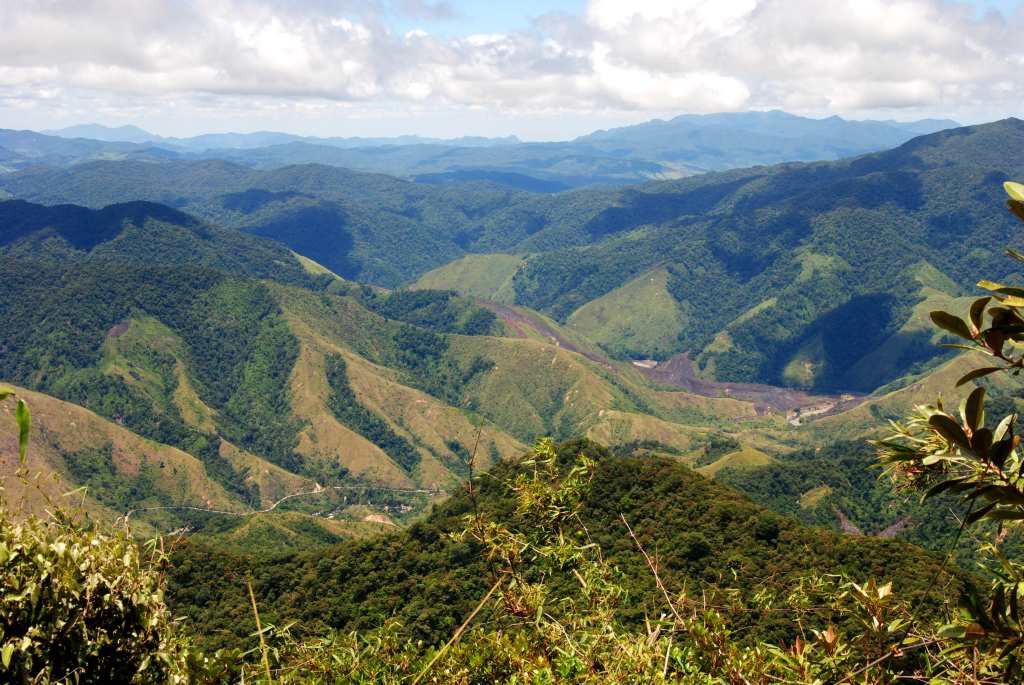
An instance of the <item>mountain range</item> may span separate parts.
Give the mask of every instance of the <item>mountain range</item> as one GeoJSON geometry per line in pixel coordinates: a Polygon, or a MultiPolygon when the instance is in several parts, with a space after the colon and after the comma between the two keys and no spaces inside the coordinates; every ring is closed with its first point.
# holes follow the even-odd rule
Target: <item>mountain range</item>
{"type": "Polygon", "coordinates": [[[717,381],[770,383],[829,391],[867,392],[896,379],[936,356],[924,312],[937,301],[962,295],[979,272],[1002,278],[1014,270],[1001,251],[1017,238],[1013,218],[1000,208],[1001,182],[1024,174],[1016,149],[1024,145],[1024,121],[1012,119],[924,135],[891,150],[833,162],[794,163],[722,172],[619,189],[589,189],[553,194],[514,190],[488,182],[419,183],[321,165],[294,165],[263,171],[221,161],[97,161],[60,169],[36,169],[0,176],[0,190],[32,202],[100,207],[133,199],[166,203],[209,222],[279,241],[347,279],[388,287],[407,286],[449,290],[500,303],[526,306],[552,317],[617,359],[665,361],[686,354],[699,377],[717,381]],[[971,250],[949,250],[955,244],[970,244],[971,250]]]}
{"type": "Polygon", "coordinates": [[[835,117],[818,120],[777,111],[728,113],[698,116],[688,115],[598,132],[569,141],[525,143],[512,136],[500,138],[469,137],[442,139],[407,136],[388,138],[302,136],[275,132],[207,134],[186,138],[164,138],[134,126],[108,127],[93,123],[40,132],[0,130],[0,172],[40,165],[61,166],[98,159],[222,159],[267,169],[288,164],[320,163],[352,169],[441,182],[473,178],[498,182],[518,188],[554,192],[570,187],[629,184],[654,179],[666,179],[751,165],[838,158],[893,147],[917,135],[957,126],[952,120],[892,121],[850,121],[835,117]]]}

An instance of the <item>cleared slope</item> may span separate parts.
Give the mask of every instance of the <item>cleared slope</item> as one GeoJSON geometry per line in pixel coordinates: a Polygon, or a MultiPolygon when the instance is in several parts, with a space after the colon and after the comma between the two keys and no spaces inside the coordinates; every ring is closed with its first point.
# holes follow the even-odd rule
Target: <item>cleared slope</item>
{"type": "Polygon", "coordinates": [[[411,287],[421,289],[453,290],[464,296],[474,297],[505,304],[514,304],[515,296],[513,281],[514,275],[525,259],[521,256],[496,253],[467,255],[428,272],[419,277],[411,287]]]}
{"type": "Polygon", "coordinates": [[[688,324],[687,310],[667,291],[668,271],[663,268],[657,268],[643,274],[602,296],[588,302],[571,314],[565,322],[568,327],[598,344],[615,357],[664,359],[676,351],[678,336],[688,324]]]}
{"type": "MultiPolygon", "coordinates": [[[[83,503],[87,512],[108,520],[139,507],[188,506],[242,512],[246,508],[207,475],[201,462],[186,452],[142,438],[121,426],[79,406],[36,392],[14,386],[17,392],[30,406],[33,423],[26,466],[33,472],[43,474],[43,478],[26,482],[14,476],[18,465],[16,437],[11,430],[0,431],[0,457],[5,495],[9,501],[25,504],[26,510],[41,513],[47,506],[47,497],[65,507],[83,503]],[[66,499],[63,495],[82,486],[87,489],[66,499]]],[[[9,402],[0,407],[5,424],[14,425],[9,402]]]]}

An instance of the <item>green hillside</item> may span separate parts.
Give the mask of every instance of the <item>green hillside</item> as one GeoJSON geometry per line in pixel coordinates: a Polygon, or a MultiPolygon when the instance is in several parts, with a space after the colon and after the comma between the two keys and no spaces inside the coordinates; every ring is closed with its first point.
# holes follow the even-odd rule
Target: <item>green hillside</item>
{"type": "Polygon", "coordinates": [[[1024,122],[1009,120],[920,136],[893,150],[840,161],[758,167],[615,190],[578,190],[550,196],[470,183],[430,185],[311,164],[260,171],[223,162],[93,162],[61,170],[31,170],[3,176],[0,186],[18,197],[48,203],[71,201],[95,206],[126,199],[164,200],[213,222],[275,238],[344,277],[386,285],[416,282],[528,306],[567,322],[571,316],[607,350],[618,356],[662,358],[688,350],[704,374],[721,380],[766,382],[823,389],[867,391],[897,378],[935,354],[908,324],[917,305],[928,296],[918,278],[921,268],[930,270],[930,288],[951,294],[970,286],[973,273],[1002,277],[1011,268],[999,254],[1017,236],[1011,218],[1000,210],[999,181],[1024,173],[1015,151],[1024,143],[1024,122]],[[641,313],[627,305],[645,273],[667,274],[654,311],[641,313]],[[866,352],[882,346],[885,360],[865,359],[866,352]],[[946,249],[957,242],[971,242],[971,251],[946,249]],[[511,254],[528,254],[520,265],[511,254]],[[771,296],[775,304],[755,309],[771,296]]]}
{"type": "Polygon", "coordinates": [[[677,349],[678,336],[687,328],[689,314],[669,292],[667,286],[669,275],[666,269],[658,268],[640,275],[621,286],[583,305],[569,316],[566,323],[570,328],[600,345],[615,357],[649,357],[664,359],[677,349]]]}
{"type": "Polygon", "coordinates": [[[0,203],[0,255],[24,259],[85,263],[96,261],[159,265],[185,264],[212,268],[241,275],[305,284],[312,283],[314,278],[296,256],[279,243],[206,224],[191,216],[166,206],[148,202],[130,202],[112,205],[96,210],[70,205],[47,206],[12,200],[0,203]]]}
{"type": "MultiPolygon", "coordinates": [[[[594,244],[534,254],[516,275],[517,301],[566,319],[582,306],[607,294],[654,267],[664,265],[669,274],[667,288],[683,309],[693,312],[674,349],[702,352],[696,357],[701,368],[721,380],[751,380],[838,389],[871,390],[883,379],[859,361],[864,355],[897,334],[922,356],[902,358],[896,365],[904,371],[934,352],[903,327],[924,295],[916,277],[923,260],[958,289],[969,287],[976,272],[1004,275],[1014,267],[1000,253],[1018,237],[1012,217],[1001,209],[1000,181],[1024,172],[1019,157],[1009,152],[1024,144],[1024,121],[1006,121],[920,137],[894,150],[840,162],[761,168],[698,179],[643,187],[631,192],[624,203],[578,229],[559,228],[559,239],[545,230],[530,237],[529,244],[594,240],[594,244]],[[972,251],[947,249],[957,243],[972,245],[972,251]],[[775,305],[751,311],[771,296],[775,305]]],[[[899,374],[890,366],[886,381],[899,374]]]]}
{"type": "MultiPolygon", "coordinates": [[[[806,445],[869,436],[883,421],[935,396],[964,363],[958,360],[916,379],[907,377],[910,386],[835,413],[836,398],[810,396],[769,410],[772,401],[744,399],[722,384],[688,392],[652,379],[643,368],[609,358],[614,338],[629,327],[645,340],[670,339],[656,316],[675,302],[668,294],[669,270],[652,271],[584,307],[564,325],[526,308],[492,304],[485,308],[445,290],[384,291],[347,282],[275,245],[226,229],[211,229],[171,210],[144,204],[143,220],[125,219],[122,207],[98,211],[10,203],[24,219],[6,224],[9,255],[2,258],[8,297],[0,308],[0,325],[10,332],[0,350],[0,378],[86,408],[142,437],[181,451],[202,465],[202,476],[224,493],[226,507],[254,513],[298,492],[301,513],[344,510],[337,496],[358,493],[372,510],[389,517],[404,507],[418,512],[466,478],[468,457],[478,438],[477,469],[517,455],[540,436],[587,436],[620,451],[669,455],[713,477],[740,468],[756,473],[806,445]],[[160,261],[141,248],[148,231],[163,248],[160,261]],[[733,446],[723,452],[711,447],[724,431],[733,446]],[[219,268],[192,265],[186,254],[208,255],[198,260],[219,268]],[[224,271],[273,277],[264,281],[224,271]]],[[[925,261],[913,267],[913,285],[923,297],[902,329],[866,355],[864,365],[880,380],[907,373],[906,356],[927,354],[937,339],[924,313],[931,307],[962,307],[957,285],[925,261]]],[[[114,487],[115,473],[100,444],[90,445],[92,468],[77,473],[52,467],[67,483],[114,489],[93,498],[101,517],[148,500],[150,490],[114,487]]],[[[269,522],[264,527],[230,526],[238,549],[266,533],[286,548],[328,542],[336,532],[298,538],[269,522]]],[[[735,318],[714,344],[732,343],[733,332],[777,303],[769,298],[735,318]]],[[[805,278],[835,266],[835,261],[804,254],[805,278]]],[[[196,517],[178,510],[146,518],[164,528],[196,517]]],[[[194,525],[225,527],[213,518],[194,525]]]]}
{"type": "Polygon", "coordinates": [[[495,253],[467,255],[424,274],[412,285],[413,288],[453,290],[464,296],[473,297],[506,304],[514,303],[515,295],[513,283],[516,272],[525,260],[522,256],[495,253]]]}
{"type": "MultiPolygon", "coordinates": [[[[923,583],[936,572],[953,594],[960,581],[939,568],[939,561],[916,547],[890,540],[846,537],[809,527],[766,511],[732,490],[705,479],[670,459],[651,457],[615,457],[596,444],[577,441],[559,446],[562,459],[568,462],[582,451],[598,462],[581,517],[595,543],[601,546],[607,559],[621,570],[631,601],[619,619],[639,627],[663,602],[642,556],[627,536],[620,515],[630,522],[644,547],[658,549],[660,577],[673,590],[689,583],[691,592],[713,594],[720,583],[741,587],[747,598],[757,591],[780,591],[796,578],[816,571],[893,578],[898,591],[915,596],[922,606],[934,606],[939,597],[923,583]]],[[[308,631],[370,629],[395,616],[407,632],[431,642],[447,638],[487,589],[487,568],[476,544],[454,540],[448,533],[459,530],[474,506],[465,493],[459,493],[405,532],[274,559],[224,554],[202,543],[186,544],[177,551],[171,570],[170,599],[176,611],[186,613],[211,644],[234,644],[248,635],[244,588],[234,581],[232,569],[249,568],[253,575],[259,603],[267,621],[279,624],[298,619],[308,631]]],[[[510,518],[513,505],[503,484],[516,467],[505,463],[480,482],[479,509],[502,520],[510,518]]],[[[740,616],[733,617],[735,628],[753,639],[788,640],[796,628],[787,616],[740,616]]],[[[571,576],[555,580],[563,588],[571,576]]]]}
{"type": "MultiPolygon", "coordinates": [[[[146,205],[145,221],[121,221],[117,208],[99,211],[13,203],[23,216],[33,211],[40,219],[9,225],[8,255],[1,257],[7,296],[0,308],[0,325],[9,332],[0,351],[0,378],[84,407],[146,439],[178,449],[201,463],[204,477],[224,491],[232,509],[254,513],[300,491],[311,512],[324,510],[338,492],[370,492],[367,504],[384,513],[390,497],[421,511],[431,499],[404,491],[450,492],[467,473],[467,459],[479,439],[475,467],[481,468],[519,453],[540,436],[593,435],[611,444],[656,443],[675,455],[689,450],[723,417],[753,415],[749,403],[654,387],[633,366],[611,362],[584,336],[527,310],[483,308],[446,290],[384,291],[346,282],[304,263],[287,250],[227,229],[209,230],[166,209],[177,224],[153,219],[163,211],[146,205]],[[159,260],[139,248],[146,231],[165,247],[159,260]],[[245,273],[276,277],[259,281],[245,273]],[[87,249],[83,234],[96,243],[87,249]]],[[[115,495],[95,494],[106,515],[145,502],[148,491],[116,489],[115,495]]],[[[117,473],[99,452],[99,482],[88,472],[66,474],[67,482],[112,487],[117,473]]],[[[191,521],[200,527],[213,524],[185,511],[148,516],[157,525],[191,521]]]]}

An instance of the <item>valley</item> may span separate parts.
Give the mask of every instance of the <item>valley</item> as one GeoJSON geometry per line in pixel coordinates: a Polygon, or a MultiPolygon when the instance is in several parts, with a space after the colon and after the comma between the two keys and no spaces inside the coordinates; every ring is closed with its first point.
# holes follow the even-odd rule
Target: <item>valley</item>
{"type": "MultiPolygon", "coordinates": [[[[974,167],[993,164],[997,147],[1024,136],[1019,120],[920,137],[895,150],[839,162],[760,167],[618,190],[567,191],[554,195],[460,181],[434,185],[307,164],[263,171],[220,161],[105,161],[0,175],[0,185],[21,199],[0,203],[0,245],[10,297],[0,314],[13,342],[0,351],[0,377],[78,404],[140,435],[197,457],[232,506],[204,507],[265,518],[283,506],[302,518],[335,511],[342,493],[363,493],[367,516],[412,521],[474,470],[523,454],[537,438],[586,436],[611,447],[669,455],[713,475],[766,468],[827,435],[850,440],[878,431],[877,419],[929,399],[930,378],[957,361],[938,349],[926,313],[937,306],[965,306],[956,263],[920,244],[885,262],[855,260],[897,217],[938,227],[932,176],[956,174],[982,182],[974,167]],[[914,205],[871,195],[884,177],[921,188],[914,205]],[[851,211],[875,212],[872,233],[833,233],[851,211]],[[772,237],[729,253],[723,239],[764,229],[772,237]],[[373,278],[386,261],[405,275],[373,278]],[[968,162],[944,162],[966,145],[968,162]],[[767,299],[748,296],[766,287],[781,294],[767,299]]],[[[106,493],[93,482],[95,503],[142,504],[151,525],[202,530],[201,513],[149,496],[106,493]]],[[[994,248],[1010,236],[1001,219],[987,215],[972,231],[994,248]]],[[[48,468],[75,483],[65,455],[53,455],[48,468]]],[[[821,498],[826,508],[843,493],[832,487],[821,498]]]]}

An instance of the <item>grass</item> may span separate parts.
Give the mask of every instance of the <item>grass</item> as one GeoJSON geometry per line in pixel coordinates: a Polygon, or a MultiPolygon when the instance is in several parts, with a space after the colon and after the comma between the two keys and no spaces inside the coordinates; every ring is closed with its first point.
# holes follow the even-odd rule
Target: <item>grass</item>
{"type": "MultiPolygon", "coordinates": [[[[29,485],[13,477],[17,462],[16,437],[9,431],[0,432],[0,475],[3,479],[7,499],[13,502],[24,501],[26,511],[40,513],[47,508],[47,498],[62,504],[83,504],[86,512],[108,522],[125,512],[112,510],[99,504],[93,496],[78,493],[66,499],[65,495],[79,486],[71,476],[65,460],[76,453],[111,448],[113,464],[119,477],[128,480],[137,478],[144,466],[153,479],[153,486],[160,500],[146,503],[152,505],[165,503],[238,511],[245,510],[222,486],[209,478],[200,460],[180,450],[148,440],[79,406],[39,393],[17,388],[18,394],[26,400],[32,410],[33,424],[28,453],[28,468],[42,476],[29,485]]],[[[0,412],[10,411],[5,405],[0,412]]]]}
{"type": "Polygon", "coordinates": [[[824,498],[831,494],[832,490],[830,486],[826,485],[821,485],[805,492],[799,497],[799,505],[801,509],[812,509],[818,505],[824,498]]]}
{"type": "MultiPolygon", "coordinates": [[[[450,406],[436,398],[402,384],[395,372],[366,358],[360,352],[371,354],[390,342],[392,327],[390,323],[363,309],[349,299],[328,295],[323,297],[294,289],[283,288],[278,291],[291,329],[300,341],[300,353],[290,383],[293,410],[307,425],[300,435],[298,453],[318,461],[335,461],[348,469],[353,476],[396,487],[420,486],[450,488],[459,478],[460,458],[450,450],[449,443],[455,442],[470,450],[475,436],[475,420],[462,408],[450,406]],[[352,387],[361,403],[386,421],[395,433],[407,439],[421,455],[421,461],[413,475],[406,474],[380,449],[339,422],[325,404],[329,391],[325,376],[324,357],[332,353],[345,356],[352,387]]],[[[487,464],[492,451],[503,458],[523,454],[526,443],[516,439],[500,426],[486,426],[480,454],[481,464],[487,464]]]]}
{"type": "Polygon", "coordinates": [[[725,468],[751,469],[767,465],[772,462],[771,457],[765,453],[745,445],[741,450],[724,455],[713,463],[696,470],[706,477],[713,478],[717,472],[725,468]]]}
{"type": "Polygon", "coordinates": [[[240,448],[226,440],[222,439],[219,452],[237,471],[247,470],[246,482],[254,484],[259,488],[261,507],[268,507],[278,500],[287,495],[312,488],[313,484],[311,479],[293,473],[240,448]]]}
{"type": "Polygon", "coordinates": [[[784,368],[782,374],[786,383],[799,387],[806,388],[812,387],[817,376],[823,368],[825,363],[825,350],[821,334],[816,334],[801,345],[784,368]]]}
{"type": "Polygon", "coordinates": [[[621,392],[593,371],[591,362],[579,355],[549,343],[525,339],[483,338],[456,338],[451,352],[465,362],[479,355],[496,363],[491,369],[470,383],[466,390],[466,399],[471,407],[524,443],[530,443],[540,436],[583,434],[595,420],[600,410],[614,407],[622,398],[621,392]]]}
{"type": "Polygon", "coordinates": [[[216,430],[214,421],[215,411],[203,402],[194,389],[188,377],[184,363],[176,359],[175,372],[177,383],[173,396],[173,400],[186,424],[194,427],[203,432],[212,433],[216,430]]]}
{"type": "MultiPolygon", "coordinates": [[[[349,470],[352,475],[385,485],[397,487],[412,487],[415,483],[381,449],[339,422],[326,405],[330,390],[326,380],[324,351],[319,347],[324,344],[302,327],[293,324],[292,328],[300,342],[300,352],[289,382],[289,389],[293,410],[306,426],[300,432],[297,452],[312,461],[324,464],[329,468],[335,463],[349,470]]],[[[343,352],[336,347],[332,351],[343,352]]]]}
{"type": "Polygon", "coordinates": [[[475,297],[505,304],[512,304],[516,298],[512,278],[525,259],[520,255],[496,254],[468,255],[426,273],[411,285],[412,289],[426,289],[453,290],[464,296],[475,297]]]}
{"type": "Polygon", "coordinates": [[[111,329],[103,344],[100,368],[104,373],[120,377],[128,384],[143,392],[154,406],[166,410],[168,399],[172,394],[176,376],[175,362],[184,357],[182,341],[166,326],[153,317],[142,315],[133,317],[111,329]]]}
{"type": "Polygon", "coordinates": [[[681,452],[690,451],[700,444],[700,438],[707,433],[709,429],[687,426],[663,420],[650,415],[612,410],[601,410],[598,414],[598,421],[588,430],[586,437],[602,444],[613,445],[644,441],[652,441],[667,445],[681,452]]]}
{"type": "Polygon", "coordinates": [[[301,254],[292,251],[292,254],[308,274],[315,276],[327,274],[339,280],[343,280],[332,271],[319,263],[301,254]]]}
{"type": "Polygon", "coordinates": [[[614,356],[665,359],[677,350],[679,333],[686,327],[689,315],[666,289],[668,274],[664,268],[658,268],[647,272],[602,296],[585,304],[570,315],[567,321],[567,327],[595,342],[614,356]]]}
{"type": "Polygon", "coordinates": [[[803,251],[798,258],[801,270],[797,277],[797,282],[805,282],[810,280],[823,272],[847,271],[851,269],[850,265],[840,257],[832,255],[827,255],[816,253],[809,251],[803,251]]]}
{"type": "MultiPolygon", "coordinates": [[[[933,404],[940,396],[947,407],[953,408],[976,387],[972,382],[955,388],[956,381],[969,371],[983,365],[983,358],[977,354],[965,353],[954,358],[918,378],[907,379],[908,385],[885,393],[843,413],[822,418],[809,423],[802,431],[809,441],[852,439],[875,435],[886,430],[885,418],[905,417],[917,404],[933,404]]],[[[1001,378],[996,382],[1005,382],[1001,378]]]]}

